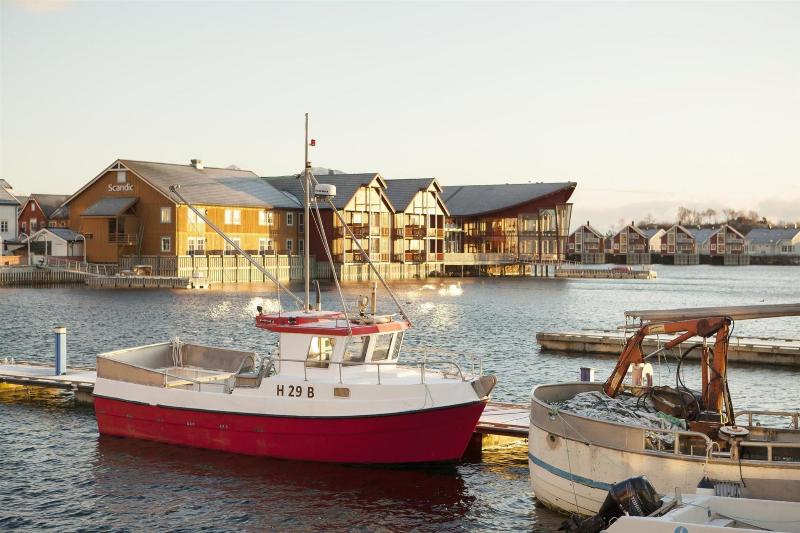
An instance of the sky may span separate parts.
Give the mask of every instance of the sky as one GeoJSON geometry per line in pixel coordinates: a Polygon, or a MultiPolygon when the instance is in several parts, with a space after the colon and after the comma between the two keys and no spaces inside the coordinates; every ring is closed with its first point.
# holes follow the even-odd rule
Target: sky
{"type": "Polygon", "coordinates": [[[118,158],[181,163],[200,157],[208,167],[235,165],[267,176],[299,172],[303,164],[303,114],[311,113],[312,164],[352,172],[376,171],[389,178],[434,176],[444,185],[575,180],[573,226],[588,220],[605,231],[623,220],[674,219],[677,207],[754,209],[773,219],[800,220],[800,2],[671,2],[443,3],[66,1],[0,0],[0,175],[22,193],[72,193],[118,158]]]}

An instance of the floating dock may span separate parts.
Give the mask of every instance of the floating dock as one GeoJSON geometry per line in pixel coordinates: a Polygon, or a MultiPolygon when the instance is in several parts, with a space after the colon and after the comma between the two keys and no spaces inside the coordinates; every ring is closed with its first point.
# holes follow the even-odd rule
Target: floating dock
{"type": "Polygon", "coordinates": [[[156,289],[163,288],[176,288],[185,289],[190,286],[190,282],[188,278],[165,276],[95,276],[86,278],[86,284],[93,288],[152,288],[156,289]]]}
{"type": "MultiPolygon", "coordinates": [[[[733,337],[729,340],[728,357],[729,362],[765,365],[800,367],[800,339],[788,339],[769,337],[733,337]]],[[[620,355],[626,343],[625,331],[619,330],[584,330],[582,331],[552,332],[541,332],[536,334],[536,339],[542,349],[570,353],[620,355]]],[[[663,335],[649,336],[641,343],[645,350],[654,351],[676,337],[676,335],[663,335]]],[[[698,337],[694,337],[678,346],[681,350],[704,340],[698,337]]],[[[689,353],[688,359],[699,359],[699,350],[689,353]]],[[[713,338],[709,338],[708,343],[713,347],[713,338]]],[[[629,334],[633,333],[635,329],[630,329],[629,334]]]]}
{"type": "Polygon", "coordinates": [[[562,278],[593,279],[655,279],[657,276],[656,270],[632,268],[630,270],[609,268],[597,268],[573,266],[567,267],[558,267],[555,271],[555,278],[562,278]]]}

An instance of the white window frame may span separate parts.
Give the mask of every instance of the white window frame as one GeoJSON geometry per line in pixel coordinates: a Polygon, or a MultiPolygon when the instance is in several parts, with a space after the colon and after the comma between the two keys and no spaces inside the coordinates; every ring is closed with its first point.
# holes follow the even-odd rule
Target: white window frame
{"type": "Polygon", "coordinates": [[[232,224],[232,210],[230,209],[225,209],[224,212],[224,224],[228,225],[232,224]]]}
{"type": "MultiPolygon", "coordinates": [[[[205,225],[205,221],[201,218],[192,210],[188,208],[187,213],[187,224],[198,224],[205,225]]],[[[197,208],[197,210],[201,212],[204,216],[207,215],[207,210],[203,208],[197,208]]]]}
{"type": "Polygon", "coordinates": [[[171,237],[169,236],[161,236],[160,241],[160,249],[162,253],[167,253],[172,251],[171,242],[171,237]],[[165,250],[165,245],[164,247],[165,241],[167,245],[166,249],[165,250]]]}
{"type": "Polygon", "coordinates": [[[303,254],[305,253],[305,249],[304,248],[305,244],[304,239],[298,239],[298,248],[297,250],[298,254],[303,254]]]}
{"type": "Polygon", "coordinates": [[[233,209],[233,224],[236,225],[240,225],[241,223],[241,210],[237,209],[233,209]]]}
{"type": "Polygon", "coordinates": [[[127,182],[127,172],[124,170],[117,170],[116,175],[116,183],[119,184],[126,184],[127,182]]]}
{"type": "Polygon", "coordinates": [[[9,226],[10,228],[9,221],[7,220],[0,220],[0,232],[4,233],[9,231],[9,226]]]}
{"type": "Polygon", "coordinates": [[[286,240],[286,248],[289,256],[290,255],[291,255],[293,251],[293,247],[294,243],[293,244],[293,239],[289,238],[287,239],[286,240]]]}
{"type": "Polygon", "coordinates": [[[299,228],[303,228],[304,226],[304,213],[298,213],[297,216],[298,226],[299,228]]]}
{"type": "MultiPolygon", "coordinates": [[[[224,252],[223,250],[224,255],[233,255],[236,251],[226,240],[224,243],[224,252]]],[[[231,241],[241,248],[241,237],[230,237],[231,241]]]]}
{"type": "Polygon", "coordinates": [[[168,224],[172,223],[172,207],[160,207],[160,222],[163,224],[168,224]],[[166,218],[165,216],[166,213],[166,218]]]}
{"type": "Polygon", "coordinates": [[[259,238],[259,255],[263,255],[267,253],[272,253],[274,249],[273,240],[270,238],[266,237],[264,238],[259,238]]]}
{"type": "Polygon", "coordinates": [[[294,213],[292,212],[287,212],[286,215],[286,225],[289,226],[294,226],[294,213]]]}

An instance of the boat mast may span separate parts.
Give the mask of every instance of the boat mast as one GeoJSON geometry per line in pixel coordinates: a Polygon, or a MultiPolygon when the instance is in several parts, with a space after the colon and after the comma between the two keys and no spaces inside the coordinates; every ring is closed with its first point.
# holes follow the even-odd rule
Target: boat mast
{"type": "Polygon", "coordinates": [[[304,303],[304,309],[307,313],[311,309],[310,304],[310,248],[309,244],[310,226],[310,197],[311,175],[311,165],[308,154],[309,143],[308,132],[308,113],[305,113],[305,160],[304,179],[305,183],[304,188],[305,192],[304,205],[304,279],[305,286],[304,303]]]}

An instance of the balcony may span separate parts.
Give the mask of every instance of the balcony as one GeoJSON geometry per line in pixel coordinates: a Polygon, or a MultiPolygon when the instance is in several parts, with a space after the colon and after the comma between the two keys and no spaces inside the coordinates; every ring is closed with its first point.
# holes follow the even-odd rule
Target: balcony
{"type": "Polygon", "coordinates": [[[136,243],[136,234],[128,233],[108,233],[108,244],[127,245],[132,245],[136,243]]]}

